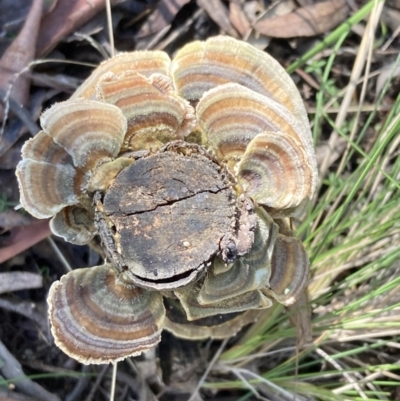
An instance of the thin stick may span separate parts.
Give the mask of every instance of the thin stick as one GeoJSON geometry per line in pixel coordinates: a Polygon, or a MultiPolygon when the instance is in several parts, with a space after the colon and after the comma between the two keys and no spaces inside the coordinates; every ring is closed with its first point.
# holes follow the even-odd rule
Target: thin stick
{"type": "Polygon", "coordinates": [[[44,401],[60,401],[59,397],[49,392],[25,375],[21,365],[10,352],[0,340],[0,357],[2,362],[1,371],[2,378],[13,380],[11,383],[15,384],[16,388],[27,395],[31,396],[44,401]]]}
{"type": "MultiPolygon", "coordinates": [[[[252,377],[258,380],[268,387],[268,389],[272,389],[282,396],[286,400],[304,400],[304,398],[298,395],[291,393],[283,388],[261,376],[247,369],[239,368],[231,368],[232,372],[239,377],[241,376],[247,383],[251,384],[244,376],[247,375],[252,377]]],[[[261,398],[264,399],[266,398],[261,398]]]]}
{"type": "Polygon", "coordinates": [[[186,401],[194,401],[197,395],[199,390],[203,384],[211,370],[217,361],[223,350],[224,350],[227,343],[229,339],[225,339],[221,344],[221,345],[216,353],[210,362],[206,370],[200,379],[189,399],[186,401]]]}
{"type": "Polygon", "coordinates": [[[95,382],[90,391],[88,395],[85,399],[84,401],[92,401],[97,390],[105,374],[109,367],[108,365],[105,365],[100,372],[97,377],[95,382]]]}
{"type": "Polygon", "coordinates": [[[111,57],[114,57],[115,52],[114,51],[114,40],[113,31],[112,20],[111,7],[110,0],[106,0],[106,7],[107,19],[108,29],[110,44],[111,50],[110,48],[111,57]]]}
{"type": "Polygon", "coordinates": [[[319,355],[325,360],[331,364],[334,368],[342,373],[344,377],[352,386],[359,394],[360,398],[366,399],[368,398],[364,392],[363,392],[356,379],[351,376],[348,372],[345,372],[341,365],[333,358],[330,355],[320,348],[315,348],[315,352],[319,355]]]}
{"type": "MultiPolygon", "coordinates": [[[[10,92],[6,92],[2,89],[0,89],[0,102],[4,102],[4,106],[12,110],[25,125],[31,134],[33,136],[37,134],[40,130],[40,129],[33,119],[29,111],[23,106],[14,101],[10,96],[10,92]]],[[[3,133],[3,128],[2,131],[3,133]]]]}
{"type": "Polygon", "coordinates": [[[257,399],[265,401],[270,401],[266,398],[261,396],[255,387],[241,374],[241,371],[242,370],[233,368],[232,371],[243,383],[253,394],[257,399]]]}
{"type": "Polygon", "coordinates": [[[112,379],[110,393],[110,397],[109,401],[114,401],[115,396],[116,380],[117,372],[117,368],[118,362],[116,362],[113,366],[112,379]]]}
{"type": "Polygon", "coordinates": [[[61,262],[64,266],[67,272],[72,271],[72,268],[60,250],[56,244],[51,237],[48,237],[47,239],[53,249],[60,260],[61,262]]]}

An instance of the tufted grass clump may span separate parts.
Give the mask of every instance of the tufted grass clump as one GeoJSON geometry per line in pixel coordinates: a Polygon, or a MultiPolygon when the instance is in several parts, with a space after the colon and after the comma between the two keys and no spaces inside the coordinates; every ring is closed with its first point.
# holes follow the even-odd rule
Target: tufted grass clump
{"type": "Polygon", "coordinates": [[[290,316],[279,306],[267,311],[263,319],[255,324],[239,342],[222,353],[220,364],[233,374],[238,380],[205,382],[204,388],[238,388],[247,389],[240,401],[264,394],[275,394],[277,399],[356,400],[391,400],[399,379],[398,373],[399,362],[391,351],[400,348],[400,266],[399,262],[400,214],[400,161],[398,157],[400,125],[400,94],[395,95],[389,108],[387,103],[395,69],[400,65],[400,56],[394,59],[389,77],[381,90],[375,96],[368,93],[373,87],[371,77],[378,74],[372,60],[382,43],[379,21],[382,3],[371,1],[296,62],[288,67],[288,71],[293,72],[300,67],[317,79],[316,107],[309,112],[320,166],[320,191],[306,218],[298,228],[298,234],[304,242],[310,256],[312,275],[309,286],[309,300],[312,310],[313,341],[300,348],[295,346],[300,335],[290,323],[290,316]],[[340,68],[342,49],[353,25],[366,17],[368,21],[345,87],[339,87],[334,77],[340,68]]]}

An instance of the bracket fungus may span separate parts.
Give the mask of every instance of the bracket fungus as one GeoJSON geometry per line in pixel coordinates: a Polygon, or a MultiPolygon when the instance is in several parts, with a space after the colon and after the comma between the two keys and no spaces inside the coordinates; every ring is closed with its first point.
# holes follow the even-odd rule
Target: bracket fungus
{"type": "Polygon", "coordinates": [[[150,349],[158,343],[164,328],[184,338],[228,337],[253,320],[275,300],[285,305],[292,305],[304,290],[308,276],[309,262],[303,246],[291,230],[291,219],[300,218],[316,187],[317,169],[307,115],[299,93],[290,77],[272,57],[246,43],[227,37],[215,37],[203,42],[194,42],[183,47],[172,60],[162,51],[140,51],[121,54],[101,64],[69,100],[56,104],[44,112],[41,118],[42,131],[24,145],[17,170],[22,206],[37,218],[50,218],[53,233],[74,244],[87,244],[99,235],[107,260],[105,265],[73,270],[52,285],[48,298],[50,319],[56,343],[64,352],[83,363],[103,363],[114,362],[150,349]]]}

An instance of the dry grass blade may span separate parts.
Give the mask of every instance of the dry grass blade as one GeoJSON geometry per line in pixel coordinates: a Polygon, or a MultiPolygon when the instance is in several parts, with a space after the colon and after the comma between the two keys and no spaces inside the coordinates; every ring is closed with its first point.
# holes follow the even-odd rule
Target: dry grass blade
{"type": "MultiPolygon", "coordinates": [[[[374,33],[379,23],[379,19],[383,8],[383,2],[379,1],[376,3],[369,20],[353,67],[348,86],[341,104],[340,110],[335,121],[335,126],[341,127],[347,115],[347,111],[351,103],[356,88],[356,84],[361,75],[363,68],[364,70],[370,47],[372,46],[371,33],[374,33]]],[[[330,136],[328,144],[331,152],[336,154],[336,158],[341,155],[337,153],[337,145],[340,140],[337,131],[333,131],[330,136]]],[[[325,159],[320,167],[320,173],[321,179],[325,176],[329,166],[328,162],[335,160],[332,158],[330,159],[325,159]]]]}
{"type": "MultiPolygon", "coordinates": [[[[344,370],[339,363],[334,360],[331,356],[320,348],[315,348],[315,352],[320,355],[328,362],[334,366],[334,368],[338,370],[338,371],[342,371],[344,370]]],[[[349,388],[355,387],[362,399],[366,399],[368,398],[364,392],[363,392],[358,384],[356,379],[354,378],[349,374],[345,372],[342,373],[345,378],[350,384],[349,388]]]]}

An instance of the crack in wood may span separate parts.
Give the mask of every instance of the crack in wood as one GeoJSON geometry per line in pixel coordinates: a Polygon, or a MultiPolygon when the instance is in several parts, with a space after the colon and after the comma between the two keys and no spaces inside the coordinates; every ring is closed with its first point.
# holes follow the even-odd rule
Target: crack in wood
{"type": "Polygon", "coordinates": [[[207,265],[218,254],[229,263],[250,250],[254,237],[253,205],[250,200],[242,196],[238,199],[228,175],[221,165],[204,153],[204,149],[197,145],[190,145],[186,153],[180,143],[154,154],[141,158],[121,171],[110,185],[103,196],[99,192],[95,197],[97,227],[104,244],[107,255],[119,269],[135,283],[142,286],[159,289],[173,289],[197,280],[204,272],[207,265]]]}

